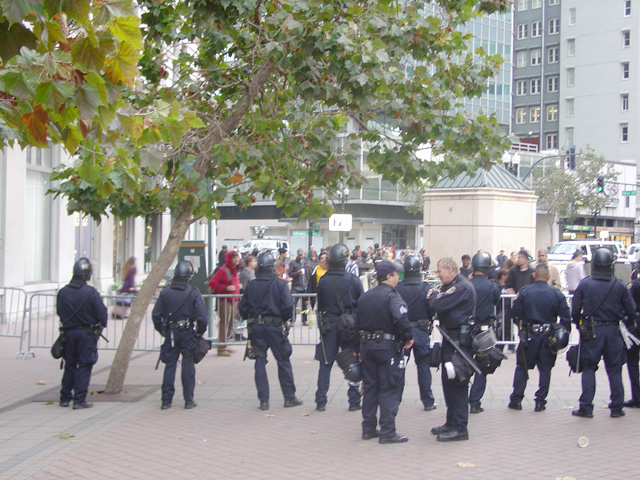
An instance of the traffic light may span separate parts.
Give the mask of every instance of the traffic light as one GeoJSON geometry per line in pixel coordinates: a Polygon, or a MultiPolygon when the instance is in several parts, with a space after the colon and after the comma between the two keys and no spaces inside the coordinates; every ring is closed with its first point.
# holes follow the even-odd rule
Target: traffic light
{"type": "Polygon", "coordinates": [[[575,170],[575,146],[570,146],[570,147],[567,151],[567,165],[568,169],[573,170],[575,170]]]}
{"type": "Polygon", "coordinates": [[[603,192],[604,188],[604,179],[602,176],[598,176],[600,177],[597,177],[597,192],[599,193],[603,192]]]}

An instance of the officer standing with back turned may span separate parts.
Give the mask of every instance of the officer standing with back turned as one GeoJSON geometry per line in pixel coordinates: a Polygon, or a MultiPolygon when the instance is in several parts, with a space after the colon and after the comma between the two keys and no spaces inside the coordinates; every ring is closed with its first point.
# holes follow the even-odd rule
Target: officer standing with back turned
{"type": "Polygon", "coordinates": [[[581,351],[580,361],[583,367],[582,378],[582,393],[579,400],[580,404],[579,408],[573,411],[571,415],[587,418],[593,418],[593,400],[596,388],[595,371],[602,356],[609,380],[611,394],[610,417],[615,418],[624,416],[623,406],[624,402],[624,390],[621,371],[626,357],[625,346],[618,326],[625,316],[633,322],[635,315],[635,304],[628,290],[621,281],[614,277],[612,271],[613,253],[608,248],[600,248],[594,252],[591,275],[580,282],[573,296],[572,307],[573,322],[579,327],[581,339],[581,351]]]}
{"type": "Polygon", "coordinates": [[[432,327],[432,320],[426,293],[432,288],[430,284],[422,281],[422,262],[418,255],[407,255],[403,261],[404,273],[403,281],[399,283],[396,290],[402,297],[408,308],[408,319],[413,331],[414,343],[410,350],[405,351],[405,354],[413,352],[417,370],[420,398],[423,404],[424,411],[431,411],[435,409],[434,397],[431,389],[432,379],[430,368],[430,335],[432,327]]]}
{"type": "Polygon", "coordinates": [[[64,349],[64,356],[65,364],[59,403],[60,407],[68,407],[73,399],[73,409],[81,409],[94,407],[92,403],[86,401],[92,368],[98,359],[97,341],[103,329],[107,324],[107,309],[103,303],[99,293],[95,289],[87,284],[92,274],[92,266],[88,259],[83,257],[76,261],[73,267],[73,275],[71,281],[57,293],[57,313],[60,319],[65,340],[64,349]]]}
{"type": "Polygon", "coordinates": [[[286,281],[276,276],[275,269],[275,260],[271,251],[263,251],[258,256],[258,264],[256,272],[256,278],[247,285],[239,305],[239,311],[242,318],[248,320],[249,340],[255,353],[255,381],[261,410],[268,410],[270,393],[266,370],[267,352],[270,347],[278,364],[278,376],[284,397],[284,408],[302,405],[302,401],[295,396],[295,388],[293,374],[290,359],[292,348],[288,338],[288,328],[287,323],[291,319],[293,311],[293,301],[286,281]]]}
{"type": "MultiPolygon", "coordinates": [[[[337,325],[343,312],[355,313],[358,300],[363,293],[362,285],[356,276],[345,270],[346,263],[349,257],[349,249],[343,244],[332,245],[329,255],[329,268],[326,274],[321,277],[317,285],[318,323],[321,337],[320,342],[316,347],[315,359],[319,361],[319,367],[316,396],[316,410],[325,412],[330,381],[330,374],[338,351],[348,348],[357,349],[357,331],[352,332],[352,338],[345,338],[347,332],[340,332],[337,325]]],[[[349,383],[348,391],[349,411],[355,411],[360,410],[360,394],[358,385],[349,383]]]]}
{"type": "Polygon", "coordinates": [[[155,328],[165,339],[161,349],[161,359],[165,364],[162,387],[162,401],[161,410],[170,409],[175,391],[174,385],[178,359],[182,353],[182,369],[181,378],[185,403],[185,409],[192,409],[197,405],[194,401],[195,375],[194,352],[197,344],[196,336],[202,336],[207,328],[207,313],[202,296],[198,290],[189,285],[194,273],[193,265],[188,261],[181,261],[176,266],[172,282],[161,291],[152,312],[152,318],[155,328]]]}
{"type": "Polygon", "coordinates": [[[362,410],[362,439],[367,440],[379,437],[379,443],[385,444],[408,442],[408,437],[396,434],[395,421],[404,385],[404,370],[403,348],[410,348],[413,344],[413,333],[407,317],[407,306],[395,289],[399,280],[398,272],[402,271],[403,267],[388,260],[382,260],[376,266],[378,285],[360,297],[357,310],[357,325],[360,335],[360,350],[364,382],[364,392],[362,410]],[[377,412],[380,407],[380,430],[377,429],[377,412]]]}

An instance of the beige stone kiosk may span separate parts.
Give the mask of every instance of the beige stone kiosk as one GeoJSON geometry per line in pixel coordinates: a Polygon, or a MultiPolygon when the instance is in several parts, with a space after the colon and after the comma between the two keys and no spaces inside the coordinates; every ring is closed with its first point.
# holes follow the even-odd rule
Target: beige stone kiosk
{"type": "Polygon", "coordinates": [[[424,246],[429,252],[432,262],[446,256],[453,256],[459,264],[461,255],[466,253],[472,255],[479,250],[488,251],[494,259],[502,248],[507,256],[524,245],[534,257],[536,234],[536,206],[537,196],[526,185],[500,165],[494,164],[489,171],[481,170],[474,175],[462,174],[453,179],[445,178],[439,181],[423,195],[424,205],[424,246]]]}

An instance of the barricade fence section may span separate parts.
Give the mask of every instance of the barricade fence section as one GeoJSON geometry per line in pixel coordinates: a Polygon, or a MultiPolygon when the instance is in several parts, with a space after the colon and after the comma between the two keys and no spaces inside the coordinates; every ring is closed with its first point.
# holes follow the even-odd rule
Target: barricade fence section
{"type": "MultiPolygon", "coordinates": [[[[29,309],[26,308],[26,293],[18,289],[4,288],[0,290],[1,299],[0,336],[10,336],[26,338],[26,351],[23,351],[21,340],[20,351],[14,357],[36,356],[32,349],[50,348],[59,334],[59,319],[56,313],[56,294],[33,294],[29,300],[29,309]]],[[[241,295],[203,295],[208,314],[208,326],[205,336],[213,341],[213,346],[245,346],[248,336],[247,321],[241,319],[237,309],[241,295]]],[[[294,345],[316,345],[320,340],[318,325],[318,314],[315,294],[293,293],[294,303],[294,311],[291,318],[292,322],[289,332],[289,342],[294,345]],[[303,324],[302,313],[306,313],[306,324],[303,324]]],[[[134,299],[132,295],[106,295],[102,297],[108,311],[108,324],[103,334],[109,342],[102,338],[98,341],[98,348],[104,350],[113,350],[117,348],[130,312],[130,307],[134,299]]],[[[494,326],[498,344],[515,346],[518,342],[518,330],[511,317],[511,304],[516,295],[504,294],[496,308],[496,318],[494,326]]],[[[147,309],[134,347],[135,351],[158,351],[164,340],[154,327],[151,314],[156,300],[155,296],[147,309]]],[[[442,341],[436,328],[432,335],[432,341],[442,341]]],[[[571,295],[566,297],[570,305],[571,295]]]]}

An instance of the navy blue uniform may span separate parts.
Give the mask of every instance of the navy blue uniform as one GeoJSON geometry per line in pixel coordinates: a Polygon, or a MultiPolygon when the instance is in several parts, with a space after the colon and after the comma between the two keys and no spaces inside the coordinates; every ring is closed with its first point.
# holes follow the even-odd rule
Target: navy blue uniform
{"type": "Polygon", "coordinates": [[[85,403],[90,381],[92,368],[98,359],[97,342],[95,331],[95,325],[104,328],[107,324],[107,310],[98,292],[84,281],[74,279],[57,293],[57,311],[66,339],[64,351],[65,366],[61,384],[60,403],[67,403],[73,400],[75,405],[85,403]]]}
{"type": "Polygon", "coordinates": [[[267,277],[260,275],[248,284],[239,304],[239,312],[242,318],[249,320],[249,338],[256,353],[255,368],[255,381],[260,402],[268,402],[270,397],[268,378],[266,372],[267,352],[270,347],[278,364],[278,377],[285,400],[294,400],[296,392],[290,360],[292,349],[287,337],[283,336],[283,323],[289,321],[292,315],[293,303],[287,282],[273,275],[267,277]]]}
{"type": "Polygon", "coordinates": [[[413,350],[417,371],[419,388],[421,401],[426,409],[431,409],[434,404],[434,398],[431,388],[432,380],[429,363],[431,350],[430,345],[431,315],[428,301],[426,294],[433,287],[427,282],[422,282],[420,278],[416,279],[408,278],[405,272],[405,280],[399,283],[396,290],[408,305],[408,318],[414,335],[414,343],[410,349],[405,350],[405,354],[410,355],[413,350]]]}
{"type": "Polygon", "coordinates": [[[582,381],[582,393],[580,397],[580,410],[592,415],[596,385],[595,378],[595,371],[601,358],[604,357],[605,368],[609,379],[611,394],[611,402],[609,406],[611,413],[618,413],[622,411],[624,400],[624,389],[622,381],[621,371],[626,357],[625,346],[619,330],[619,322],[627,315],[632,319],[635,315],[636,306],[628,290],[620,280],[614,278],[609,280],[602,280],[586,277],[579,284],[574,294],[572,305],[572,315],[574,323],[579,326],[580,319],[591,315],[595,325],[595,338],[583,340],[581,347],[581,361],[583,366],[582,381]]]}
{"type": "MultiPolygon", "coordinates": [[[[324,407],[327,402],[327,393],[330,383],[330,373],[338,351],[350,347],[356,349],[355,343],[351,344],[346,343],[338,337],[338,320],[342,312],[340,302],[345,310],[352,313],[356,312],[358,300],[363,293],[363,288],[358,278],[341,268],[337,271],[330,269],[319,281],[317,287],[317,299],[321,330],[326,332],[322,336],[321,342],[316,346],[315,359],[320,362],[315,400],[318,407],[324,407]]],[[[360,395],[358,385],[349,384],[348,393],[349,404],[353,407],[360,405],[360,395]]]]}
{"type": "Polygon", "coordinates": [[[360,332],[377,333],[396,336],[396,339],[369,340],[362,343],[360,347],[364,382],[364,391],[362,409],[362,426],[363,436],[376,432],[378,406],[380,410],[380,439],[391,438],[396,435],[395,420],[400,402],[404,383],[404,373],[403,354],[399,344],[413,338],[413,333],[407,317],[407,307],[401,296],[389,285],[382,283],[360,296],[357,308],[357,327],[360,332]]]}
{"type": "Polygon", "coordinates": [[[549,390],[551,371],[556,361],[556,355],[551,352],[548,345],[548,339],[544,325],[548,325],[557,321],[557,317],[560,317],[560,323],[569,332],[571,328],[571,320],[569,308],[565,296],[559,291],[548,285],[546,281],[538,280],[532,284],[522,287],[512,306],[512,313],[515,318],[519,318],[524,328],[532,331],[524,348],[521,342],[516,350],[517,360],[513,383],[513,392],[510,397],[512,404],[520,404],[524,397],[527,381],[523,358],[523,349],[526,353],[526,361],[528,369],[532,369],[537,366],[539,373],[539,388],[535,394],[536,405],[545,406],[549,390]]]}
{"type": "Polygon", "coordinates": [[[165,340],[161,348],[161,359],[165,364],[162,387],[162,405],[171,405],[175,390],[174,385],[178,359],[182,353],[181,378],[185,403],[193,401],[195,385],[195,367],[193,355],[196,344],[196,336],[204,334],[207,328],[207,311],[201,294],[193,287],[185,283],[175,281],[161,291],[152,312],[152,319],[156,330],[165,335],[165,340]],[[163,318],[169,322],[165,329],[163,325],[163,318]]]}
{"type": "MultiPolygon", "coordinates": [[[[627,350],[627,366],[631,387],[631,400],[627,402],[625,406],[629,406],[640,407],[640,371],[639,367],[640,355],[640,347],[634,343],[631,348],[627,350]]],[[[640,336],[640,279],[634,279],[629,285],[630,293],[636,305],[636,311],[634,319],[629,322],[632,333],[636,336],[640,336]]]]}
{"type": "MultiPolygon", "coordinates": [[[[444,328],[454,341],[460,341],[461,326],[468,325],[469,320],[473,313],[475,292],[470,282],[458,274],[448,285],[443,285],[441,291],[432,293],[430,297],[430,308],[432,313],[437,315],[441,328],[444,328]]],[[[443,366],[441,375],[447,412],[445,426],[462,434],[467,433],[468,413],[468,382],[461,383],[456,379],[449,380],[446,370],[443,366]]],[[[443,365],[451,360],[455,350],[451,343],[443,339],[441,351],[443,365]]],[[[470,345],[460,345],[471,357],[472,353],[470,345]]]]}
{"type": "MultiPolygon", "coordinates": [[[[470,281],[476,293],[476,303],[475,319],[477,327],[486,326],[493,326],[495,318],[495,307],[500,302],[501,294],[498,284],[490,280],[485,276],[479,274],[475,274],[470,281]]],[[[486,388],[486,376],[475,373],[474,380],[469,393],[469,405],[473,408],[479,409],[481,406],[481,400],[486,388]]]]}

